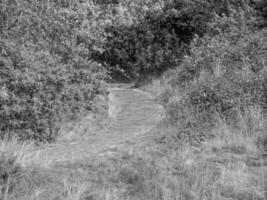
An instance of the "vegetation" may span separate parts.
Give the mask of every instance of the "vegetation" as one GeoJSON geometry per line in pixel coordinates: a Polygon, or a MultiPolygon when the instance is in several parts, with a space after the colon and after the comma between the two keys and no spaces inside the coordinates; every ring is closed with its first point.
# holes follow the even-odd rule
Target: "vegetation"
{"type": "Polygon", "coordinates": [[[7,1],[1,4],[1,9],[0,14],[1,18],[0,63],[0,86],[1,90],[0,101],[0,118],[1,120],[0,131],[2,139],[5,135],[17,135],[21,139],[33,139],[37,141],[50,141],[55,138],[62,123],[75,118],[79,114],[90,111],[96,112],[98,106],[94,104],[94,98],[99,94],[105,94],[105,87],[102,83],[106,77],[106,73],[101,65],[90,60],[89,56],[91,43],[90,38],[95,36],[97,30],[88,30],[95,17],[89,4],[63,3],[36,1],[7,1]]]}
{"type": "MultiPolygon", "coordinates": [[[[184,1],[181,0],[177,1],[168,1],[164,4],[158,7],[151,7],[149,11],[143,12],[144,18],[139,17],[139,20],[132,23],[120,24],[114,23],[106,27],[105,31],[108,36],[103,44],[104,51],[95,53],[93,57],[96,61],[100,62],[107,66],[114,74],[118,73],[122,73],[130,79],[136,79],[140,82],[144,81],[150,76],[158,75],[170,68],[176,67],[180,62],[183,56],[189,52],[189,46],[195,35],[201,37],[208,33],[215,31],[209,24],[213,21],[215,15],[220,16],[229,16],[232,8],[239,11],[244,10],[247,5],[244,1],[218,1],[214,0],[208,1],[198,1],[200,0],[184,1]]],[[[132,14],[135,17],[137,13],[132,14]]],[[[261,6],[259,3],[255,5],[261,6]]]]}
{"type": "Polygon", "coordinates": [[[159,141],[168,147],[167,155],[176,154],[177,164],[170,160],[167,165],[174,165],[172,169],[177,170],[179,175],[176,180],[183,180],[178,191],[170,193],[179,195],[180,199],[266,199],[265,182],[261,178],[261,173],[265,178],[266,172],[266,165],[264,155],[267,140],[266,133],[267,126],[266,121],[266,100],[267,82],[266,59],[266,31],[264,23],[266,19],[262,13],[264,6],[259,9],[263,2],[250,3],[244,1],[242,6],[231,5],[225,14],[215,14],[211,21],[207,24],[209,31],[202,36],[196,34],[190,44],[189,51],[175,69],[168,70],[161,78],[153,80],[143,87],[144,89],[152,92],[158,96],[158,101],[164,105],[167,111],[167,116],[164,128],[160,133],[159,141]],[[261,180],[258,184],[252,180],[261,180]],[[190,145],[182,148],[186,144],[190,145]],[[186,159],[181,162],[181,158],[186,159]],[[183,171],[185,167],[187,172],[183,171]]]}
{"type": "MultiPolygon", "coordinates": [[[[267,80],[266,61],[264,57],[266,56],[266,45],[265,30],[256,30],[254,22],[250,20],[253,12],[250,8],[237,11],[233,9],[228,15],[218,16],[217,14],[209,26],[211,31],[203,37],[196,36],[190,45],[190,53],[184,57],[179,67],[165,74],[163,80],[163,90],[160,99],[167,109],[169,122],[179,127],[178,135],[185,130],[194,133],[208,135],[209,131],[222,121],[233,128],[240,129],[244,124],[253,126],[250,121],[255,109],[260,109],[262,113],[266,105],[266,86],[267,80]],[[248,117],[246,120],[244,116],[248,117]]],[[[250,134],[254,133],[258,125],[251,127],[246,131],[250,134]]],[[[188,135],[192,140],[192,135],[188,135]]]]}
{"type": "Polygon", "coordinates": [[[103,199],[186,200],[266,200],[266,173],[267,130],[266,109],[267,105],[266,30],[266,0],[170,0],[166,1],[156,0],[66,1],[14,1],[0,3],[0,34],[0,132],[3,139],[0,143],[0,198],[6,199],[97,200],[103,199]],[[21,141],[27,139],[39,141],[54,141],[62,122],[71,120],[88,111],[98,112],[97,95],[107,95],[105,83],[110,76],[114,78],[126,77],[133,80],[145,90],[153,93],[166,110],[166,118],[160,125],[151,131],[153,137],[139,140],[115,150],[111,155],[103,154],[96,159],[84,160],[73,163],[64,163],[47,167],[40,158],[32,156],[31,152],[35,147],[33,143],[21,141]],[[19,139],[5,136],[7,135],[16,135],[19,139]]]}

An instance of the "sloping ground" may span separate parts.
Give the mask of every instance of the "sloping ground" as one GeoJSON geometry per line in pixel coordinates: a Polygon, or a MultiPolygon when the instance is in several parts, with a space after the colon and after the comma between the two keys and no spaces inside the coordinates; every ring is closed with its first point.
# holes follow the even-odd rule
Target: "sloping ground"
{"type": "Polygon", "coordinates": [[[42,163],[45,165],[49,165],[62,162],[69,162],[83,159],[99,155],[110,148],[116,147],[128,141],[133,140],[139,136],[143,135],[156,125],[157,125],[164,115],[163,107],[156,103],[152,95],[137,89],[130,89],[128,85],[111,85],[109,97],[109,114],[111,121],[107,126],[100,131],[94,134],[88,134],[87,138],[81,141],[77,141],[73,143],[55,144],[33,153],[32,157],[38,158],[38,163],[42,163]]]}

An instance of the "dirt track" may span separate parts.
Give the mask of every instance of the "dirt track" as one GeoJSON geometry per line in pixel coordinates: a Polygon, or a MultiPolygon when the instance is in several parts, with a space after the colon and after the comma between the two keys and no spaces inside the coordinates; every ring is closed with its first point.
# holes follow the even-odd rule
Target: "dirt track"
{"type": "Polygon", "coordinates": [[[152,95],[137,89],[132,89],[127,85],[112,85],[109,90],[110,91],[109,98],[109,113],[111,121],[107,126],[97,133],[81,141],[70,143],[58,144],[52,145],[48,148],[40,150],[37,155],[41,161],[47,165],[64,162],[86,159],[104,152],[108,149],[119,146],[127,141],[134,140],[148,132],[152,128],[159,123],[163,116],[163,107],[157,104],[152,95]]]}

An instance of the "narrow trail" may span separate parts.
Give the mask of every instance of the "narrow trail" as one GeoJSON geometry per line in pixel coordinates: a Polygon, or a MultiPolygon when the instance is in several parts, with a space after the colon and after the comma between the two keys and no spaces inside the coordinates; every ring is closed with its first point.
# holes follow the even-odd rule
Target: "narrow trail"
{"type": "Polygon", "coordinates": [[[109,90],[110,91],[109,98],[109,114],[111,121],[105,128],[94,135],[91,135],[82,141],[66,144],[55,144],[38,152],[38,158],[47,165],[64,162],[72,162],[76,160],[80,160],[96,156],[106,151],[111,148],[117,147],[126,142],[131,141],[145,134],[146,133],[161,121],[164,112],[162,106],[156,103],[152,95],[137,89],[131,89],[127,86],[118,85],[120,86],[113,85],[109,90]]]}

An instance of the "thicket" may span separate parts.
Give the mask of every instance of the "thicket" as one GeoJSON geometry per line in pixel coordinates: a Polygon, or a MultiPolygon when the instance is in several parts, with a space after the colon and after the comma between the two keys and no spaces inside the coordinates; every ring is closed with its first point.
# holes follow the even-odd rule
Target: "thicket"
{"type": "Polygon", "coordinates": [[[258,131],[263,131],[261,125],[257,124],[257,117],[264,115],[267,99],[267,80],[266,57],[267,53],[266,48],[266,30],[259,28],[258,24],[263,18],[259,20],[257,12],[248,3],[239,8],[231,6],[227,15],[215,15],[212,21],[208,24],[210,31],[202,37],[196,35],[190,45],[190,53],[186,55],[181,63],[176,69],[169,72],[165,75],[164,85],[165,89],[161,95],[161,98],[166,106],[169,121],[177,127],[176,136],[195,140],[199,140],[204,137],[208,137],[212,136],[211,130],[220,124],[225,123],[235,129],[241,130],[248,134],[252,134],[258,131]]]}
{"type": "MultiPolygon", "coordinates": [[[[92,38],[96,37],[101,28],[95,24],[102,14],[100,9],[95,5],[87,3],[77,3],[74,1],[15,1],[3,1],[0,5],[0,32],[1,36],[0,41],[0,135],[2,138],[7,135],[16,135],[21,139],[32,139],[45,142],[53,140],[56,136],[61,123],[66,121],[75,119],[78,115],[89,111],[96,112],[98,108],[97,104],[94,100],[97,95],[105,95],[106,91],[103,82],[106,76],[106,72],[101,65],[89,59],[90,49],[93,45],[92,38]]],[[[100,36],[96,39],[101,40],[100,36]]]]}
{"type": "Polygon", "coordinates": [[[152,75],[158,75],[170,68],[177,66],[182,59],[183,55],[188,54],[190,49],[189,45],[196,34],[200,37],[211,31],[209,24],[213,20],[215,15],[224,16],[228,16],[232,9],[243,9],[247,4],[243,1],[221,1],[213,0],[207,1],[193,0],[189,1],[179,0],[174,1],[167,1],[163,3],[160,1],[154,4],[150,10],[142,13],[144,16],[134,23],[126,24],[113,24],[105,29],[107,37],[104,43],[102,52],[95,52],[92,57],[97,61],[105,65],[111,72],[123,74],[130,79],[141,81],[152,75]]]}

